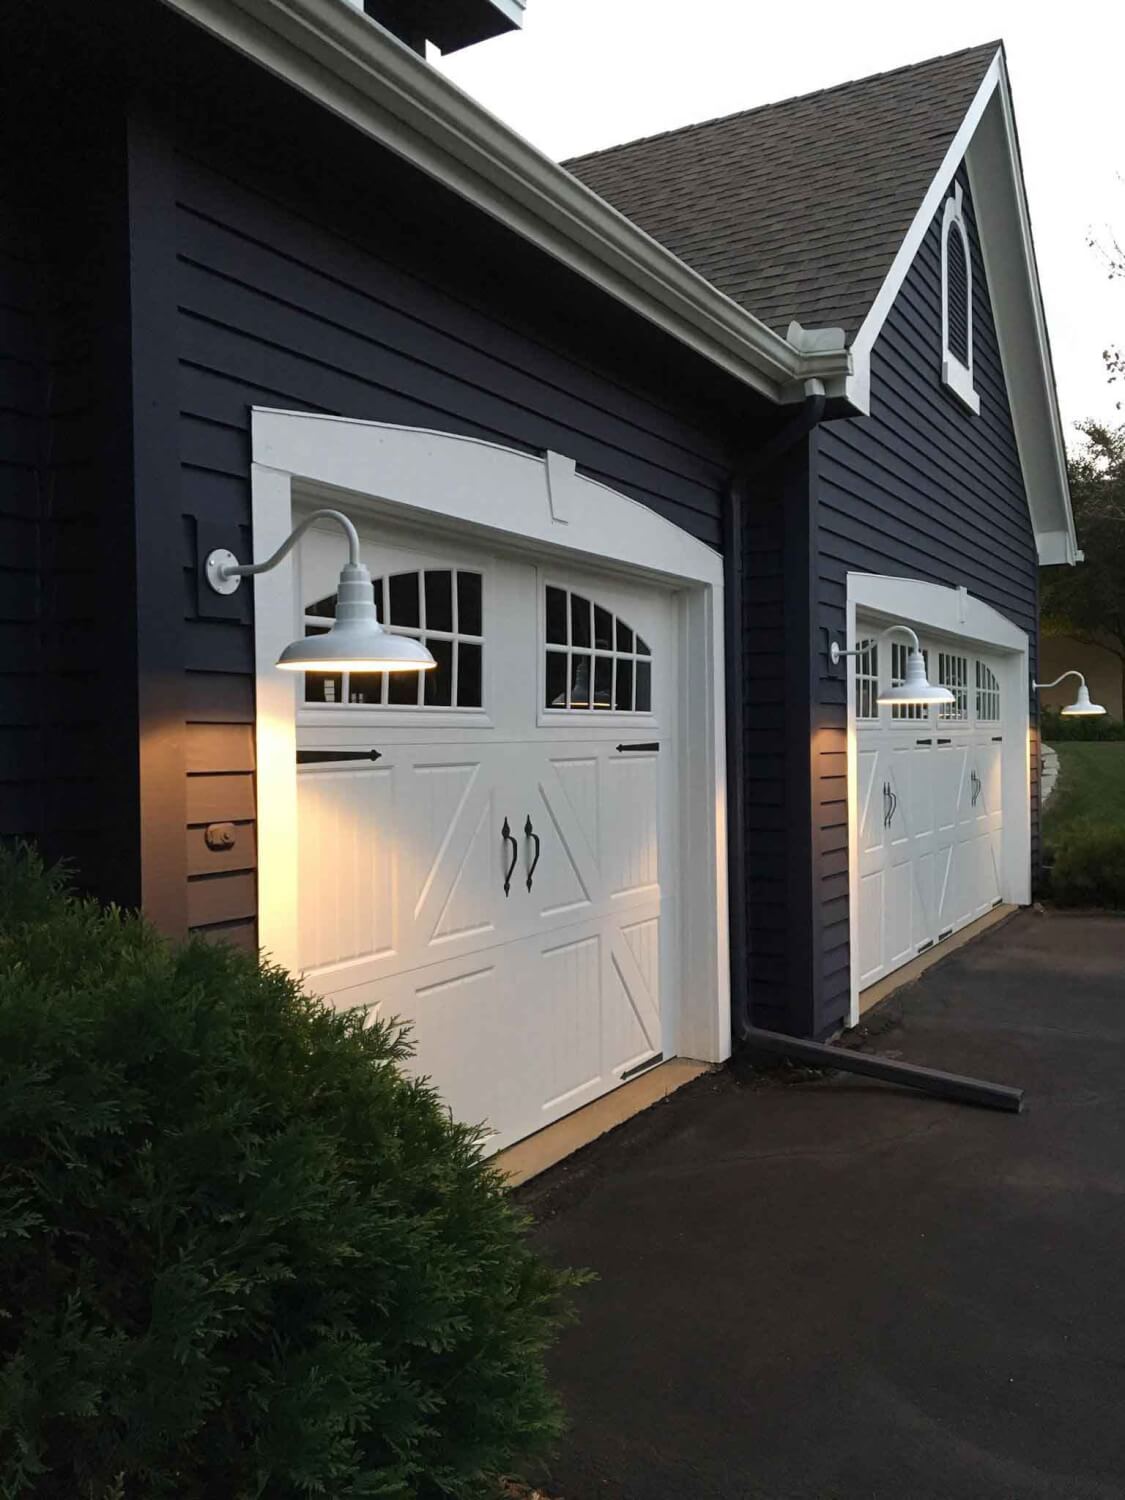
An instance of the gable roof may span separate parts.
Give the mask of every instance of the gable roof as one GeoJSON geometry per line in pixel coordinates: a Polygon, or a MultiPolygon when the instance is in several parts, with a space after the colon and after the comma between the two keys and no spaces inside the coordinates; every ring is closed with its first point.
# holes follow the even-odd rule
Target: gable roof
{"type": "Polygon", "coordinates": [[[653,136],[563,162],[564,166],[734,300],[782,334],[794,319],[808,327],[841,326],[852,340],[873,303],[921,203],[1001,46],[995,42],[802,96],[653,136]]]}

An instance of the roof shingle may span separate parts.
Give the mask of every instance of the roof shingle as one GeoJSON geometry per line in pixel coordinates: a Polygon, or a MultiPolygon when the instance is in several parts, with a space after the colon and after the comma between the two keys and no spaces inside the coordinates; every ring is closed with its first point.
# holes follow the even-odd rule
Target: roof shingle
{"type": "Polygon", "coordinates": [[[850,340],[858,330],[1000,44],[995,42],[810,94],[638,140],[563,162],[566,168],[727,295],[784,335],[792,318],[808,327],[843,326],[850,340]]]}

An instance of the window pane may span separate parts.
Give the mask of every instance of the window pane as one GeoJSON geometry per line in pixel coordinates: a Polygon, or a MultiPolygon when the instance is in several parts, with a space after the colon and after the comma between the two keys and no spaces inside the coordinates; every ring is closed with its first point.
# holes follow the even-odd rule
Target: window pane
{"type": "Polygon", "coordinates": [[[641,637],[637,636],[636,641],[636,649],[639,655],[650,655],[650,649],[647,643],[641,637]]]}
{"type": "Polygon", "coordinates": [[[546,639],[548,643],[567,645],[567,597],[564,590],[549,586],[546,590],[546,639]]]}
{"type": "Polygon", "coordinates": [[[397,705],[418,705],[420,696],[420,679],[427,674],[411,671],[399,671],[388,674],[388,702],[397,705]]]}
{"type": "Polygon", "coordinates": [[[416,572],[393,574],[389,581],[390,609],[388,622],[396,626],[417,627],[420,623],[419,600],[419,578],[416,572]]]}
{"type": "Polygon", "coordinates": [[[565,652],[547,651],[546,656],[545,695],[545,707],[550,708],[566,708],[566,675],[567,657],[565,652]]]}
{"type": "Polygon", "coordinates": [[[337,601],[337,596],[333,594],[307,605],[304,612],[308,616],[324,618],[335,618],[337,601]]]}
{"type": "Polygon", "coordinates": [[[453,632],[452,575],[451,570],[429,570],[425,575],[426,629],[453,632]]]}
{"type": "Polygon", "coordinates": [[[596,656],[595,661],[595,679],[594,708],[599,709],[610,709],[612,705],[612,693],[613,661],[610,656],[596,656]]]}
{"type": "MultiPolygon", "coordinates": [[[[437,639],[427,639],[426,644],[437,663],[436,668],[423,674],[423,691],[425,705],[448,706],[453,703],[453,642],[437,639]]],[[[429,582],[427,577],[427,611],[429,606],[429,582]]]]}
{"type": "Polygon", "coordinates": [[[458,642],[457,690],[457,705],[463,707],[480,707],[482,703],[482,649],[481,645],[458,642]]]}
{"type": "Polygon", "coordinates": [[[618,651],[629,652],[634,651],[634,639],[632,630],[619,617],[616,621],[616,643],[618,651]]]}
{"type": "Polygon", "coordinates": [[[633,711],[633,661],[621,659],[616,662],[615,707],[618,711],[633,711]]]}
{"type": "Polygon", "coordinates": [[[594,605],[594,643],[595,647],[608,650],[613,650],[613,616],[609,611],[601,606],[594,605]]]}
{"type": "Polygon", "coordinates": [[[574,654],[571,662],[570,708],[590,708],[590,656],[586,654],[574,654]]]}
{"type": "Polygon", "coordinates": [[[374,600],[378,618],[380,622],[385,623],[383,588],[383,582],[382,578],[374,578],[373,582],[374,600]]]}
{"type": "Polygon", "coordinates": [[[342,701],[342,679],[341,675],[309,672],[305,674],[305,701],[311,703],[337,703],[342,701]]]}
{"type": "Polygon", "coordinates": [[[482,578],[480,573],[459,571],[457,575],[458,615],[458,630],[461,634],[479,636],[483,633],[482,624],[482,578]]]}
{"type": "Polygon", "coordinates": [[[651,712],[651,662],[640,662],[636,663],[636,711],[651,712]]]}
{"type": "Polygon", "coordinates": [[[353,703],[372,704],[381,704],[383,696],[383,673],[351,673],[349,677],[349,701],[353,703]]]}
{"type": "Polygon", "coordinates": [[[589,647],[591,641],[590,602],[580,596],[571,594],[571,644],[578,647],[589,647]]]}

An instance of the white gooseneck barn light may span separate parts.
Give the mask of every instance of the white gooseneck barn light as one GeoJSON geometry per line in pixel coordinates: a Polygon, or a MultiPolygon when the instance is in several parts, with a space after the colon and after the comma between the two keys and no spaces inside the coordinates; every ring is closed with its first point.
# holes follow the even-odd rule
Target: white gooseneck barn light
{"type": "MultiPolygon", "coordinates": [[[[955,702],[954,694],[947,687],[931,685],[926,676],[924,659],[917,634],[911,628],[901,624],[892,624],[881,631],[880,640],[896,631],[909,635],[912,645],[906,661],[905,681],[898,686],[885,689],[877,695],[878,705],[947,705],[955,702]]],[[[844,651],[837,641],[832,641],[829,654],[832,665],[837,665],[844,657],[860,655],[858,650],[844,651]]]]}
{"type": "Polygon", "coordinates": [[[1061,716],[1085,716],[1102,715],[1106,713],[1105,707],[1091,702],[1087,685],[1083,674],[1073,669],[1062,674],[1052,682],[1048,683],[1033,682],[1033,688],[1037,690],[1053,688],[1068,677],[1078,677],[1079,685],[1076,700],[1073,704],[1064,707],[1060,710],[1061,716]]]}
{"type": "Polygon", "coordinates": [[[353,523],[341,512],[327,509],[315,511],[298,524],[271,557],[259,564],[239,564],[233,553],[223,548],[210,552],[203,566],[208,583],[218,594],[229,595],[238,589],[242,578],[269,571],[281,562],[309,526],[319,519],[331,519],[345,530],[350,556],[340,575],[335,622],[327,632],[294,641],[283,649],[276,666],[294,671],[417,672],[433,669],[437,663],[421,641],[386,631],[378,620],[370,571],[359,561],[359,538],[353,523]]]}

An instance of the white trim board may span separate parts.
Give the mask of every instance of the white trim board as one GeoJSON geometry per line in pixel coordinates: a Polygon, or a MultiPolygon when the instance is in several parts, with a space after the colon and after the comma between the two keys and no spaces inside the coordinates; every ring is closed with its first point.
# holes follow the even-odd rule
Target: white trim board
{"type": "MultiPolygon", "coordinates": [[[[1028,635],[1000,613],[965,590],[910,579],[851,573],[847,574],[847,643],[850,648],[857,642],[857,616],[912,626],[917,631],[933,631],[1000,655],[1004,734],[1002,756],[1003,820],[1001,898],[1008,903],[1027,906],[1031,899],[1031,807],[1030,660],[1028,635]]],[[[859,1021],[859,826],[855,657],[846,658],[847,693],[847,755],[850,1000],[849,1026],[859,1021]]]]}
{"type": "Polygon", "coordinates": [[[852,363],[845,349],[798,350],[477,103],[368,16],[337,0],[162,0],[168,6],[459,194],[737,379],[775,401],[800,401],[806,380],[820,379],[831,394],[842,394],[852,363]]]}
{"type": "Polygon", "coordinates": [[[1040,564],[1065,564],[1080,561],[1071,508],[1064,441],[1004,54],[999,48],[936,173],[851,348],[855,368],[847,383],[847,396],[862,413],[870,414],[871,353],[918,251],[963,159],[967,166],[1003,370],[1040,564]]]}
{"type": "MultiPolygon", "coordinates": [[[[680,887],[680,973],[672,987],[679,1000],[673,1023],[676,1055],[715,1063],[728,1057],[731,1049],[726,826],[722,557],[645,506],[577,474],[572,463],[556,455],[537,457],[485,442],[428,430],[257,408],[252,413],[252,520],[255,558],[278,548],[291,529],[295,504],[330,494],[333,503],[356,517],[378,516],[451,528],[525,551],[657,580],[676,589],[680,656],[677,761],[679,769],[678,841],[680,867],[694,872],[680,887]]],[[[298,629],[292,553],[277,568],[254,578],[260,944],[277,961],[296,969],[297,869],[296,720],[298,675],[276,671],[277,655],[298,629]]]]}

